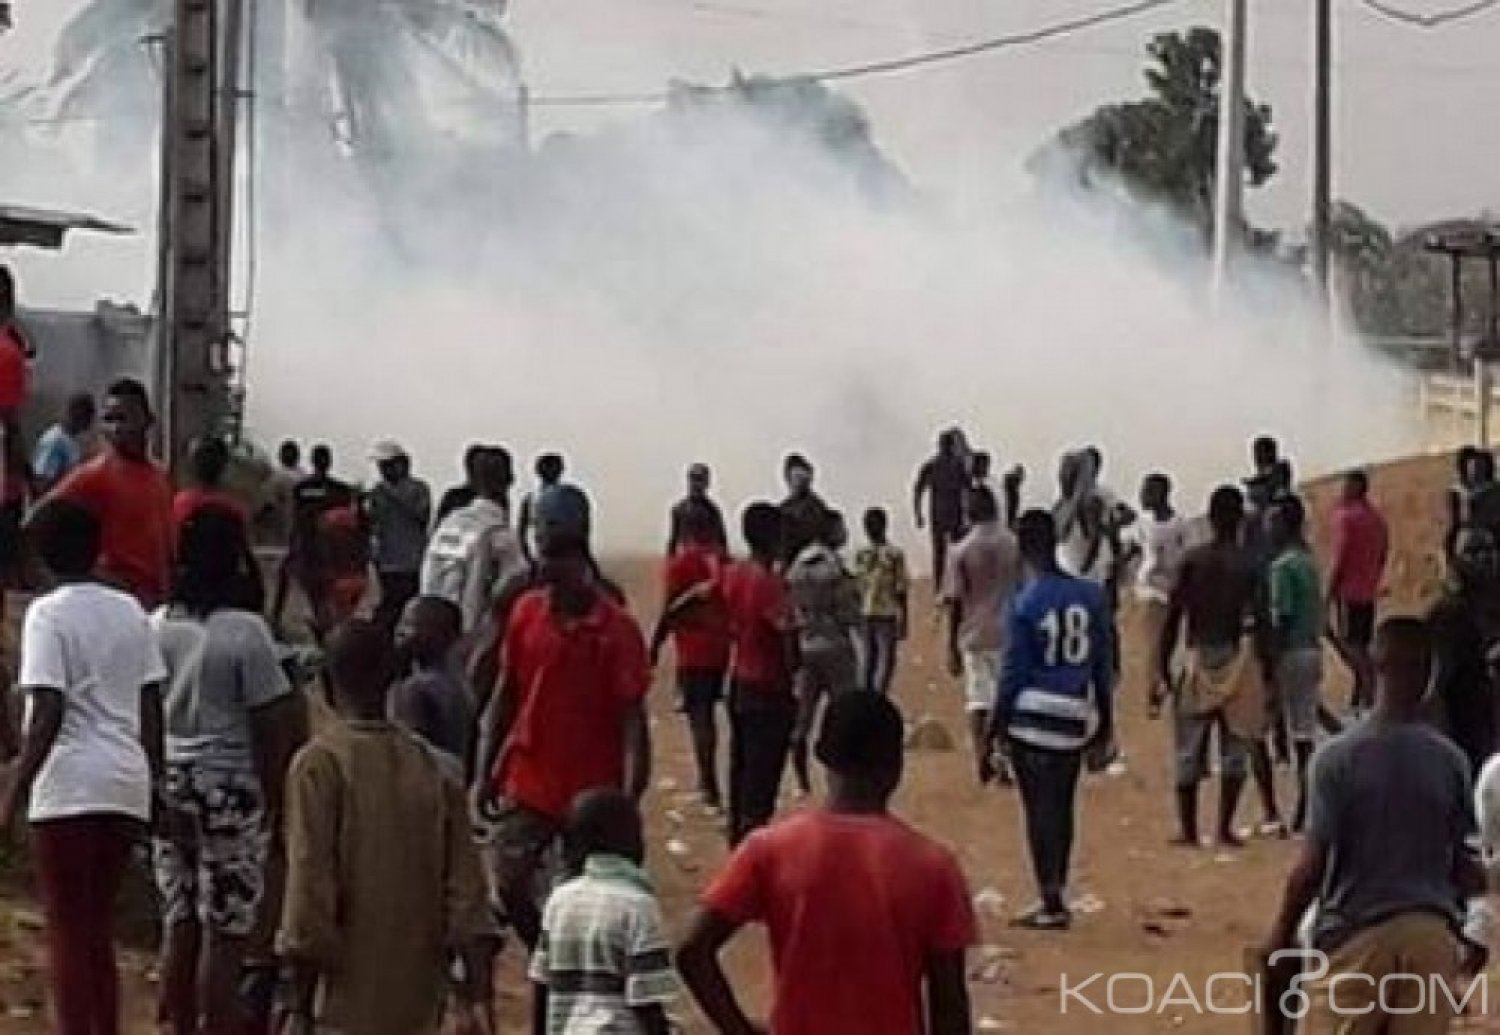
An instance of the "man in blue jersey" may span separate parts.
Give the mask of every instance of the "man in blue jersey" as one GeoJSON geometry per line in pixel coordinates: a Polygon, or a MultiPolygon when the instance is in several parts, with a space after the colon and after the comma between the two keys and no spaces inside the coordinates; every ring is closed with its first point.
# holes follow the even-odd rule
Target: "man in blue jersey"
{"type": "Polygon", "coordinates": [[[1072,922],[1064,896],[1074,833],[1074,800],[1084,756],[1102,754],[1112,741],[1113,639],[1111,619],[1103,590],[1097,584],[1065,574],[1057,564],[1057,529],[1051,513],[1034,509],[1021,516],[1016,533],[1029,580],[1009,605],[1005,619],[1007,632],[999,687],[991,724],[991,742],[1006,745],[1024,807],[1028,840],[1041,901],[1014,921],[1015,926],[1036,930],[1065,930],[1072,922]]]}

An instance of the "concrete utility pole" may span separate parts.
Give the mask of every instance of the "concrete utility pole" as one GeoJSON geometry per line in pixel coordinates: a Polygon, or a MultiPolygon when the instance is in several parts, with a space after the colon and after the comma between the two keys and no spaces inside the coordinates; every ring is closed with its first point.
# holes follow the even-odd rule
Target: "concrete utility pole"
{"type": "Polygon", "coordinates": [[[224,91],[237,89],[224,79],[224,68],[237,69],[239,38],[226,35],[225,28],[237,28],[240,18],[223,19],[223,0],[175,0],[175,15],[169,37],[163,125],[161,307],[159,332],[163,363],[157,395],[164,414],[166,459],[174,466],[181,462],[193,437],[220,429],[229,409],[228,375],[230,214],[234,165],[233,98],[226,104],[224,91]]]}
{"type": "Polygon", "coordinates": [[[1244,162],[1245,156],[1245,83],[1247,0],[1226,0],[1228,6],[1223,45],[1214,227],[1212,293],[1216,303],[1222,299],[1233,254],[1237,249],[1243,227],[1244,162]]]}
{"type": "Polygon", "coordinates": [[[1330,279],[1332,206],[1331,165],[1332,74],[1332,25],[1331,0],[1315,0],[1314,9],[1315,30],[1314,51],[1315,80],[1314,129],[1313,215],[1311,259],[1314,282],[1325,310],[1331,303],[1330,279]]]}

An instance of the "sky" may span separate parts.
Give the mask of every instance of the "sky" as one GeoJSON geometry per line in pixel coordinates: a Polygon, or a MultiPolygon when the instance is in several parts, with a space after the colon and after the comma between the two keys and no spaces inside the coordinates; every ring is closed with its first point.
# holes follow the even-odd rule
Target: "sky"
{"type": "MultiPolygon", "coordinates": [[[[535,95],[654,90],[674,79],[720,83],[734,72],[784,74],[894,56],[1024,30],[1112,7],[1116,0],[512,0],[508,20],[522,53],[526,78],[535,95]]],[[[1336,25],[1334,192],[1397,226],[1497,208],[1491,168],[1500,157],[1500,144],[1487,132],[1493,96],[1500,84],[1500,9],[1443,29],[1423,30],[1392,24],[1353,0],[1334,0],[1336,25]]],[[[1021,181],[1024,158],[1056,130],[1104,103],[1140,95],[1143,45],[1156,32],[1221,22],[1227,0],[1183,0],[1162,10],[1056,40],[911,71],[839,84],[869,110],[879,142],[921,187],[940,193],[1021,181]]],[[[1309,222],[1312,5],[1305,0],[1252,0],[1248,79],[1251,95],[1272,105],[1281,142],[1279,175],[1247,200],[1253,220],[1299,233],[1309,222]]],[[[0,40],[0,89],[8,77],[26,80],[44,67],[53,37],[80,0],[19,0],[16,31],[0,40]]],[[[41,204],[88,207],[95,202],[86,174],[28,183],[24,167],[0,172],[0,186],[11,199],[41,204]]],[[[80,240],[73,248],[122,273],[114,295],[139,298],[149,283],[129,242],[80,240]]],[[[534,117],[535,134],[585,130],[638,115],[632,108],[542,108],[534,117]]],[[[144,184],[133,201],[113,201],[116,216],[142,224],[152,219],[152,190],[144,184]]],[[[42,302],[79,303],[65,276],[50,277],[37,261],[42,302]]],[[[1439,12],[1456,0],[1402,0],[1415,13],[1439,12]]]]}

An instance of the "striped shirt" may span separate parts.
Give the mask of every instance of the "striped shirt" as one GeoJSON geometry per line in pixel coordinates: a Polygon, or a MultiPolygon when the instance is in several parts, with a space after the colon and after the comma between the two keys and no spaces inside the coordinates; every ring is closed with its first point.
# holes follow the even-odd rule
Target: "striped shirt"
{"type": "Polygon", "coordinates": [[[678,980],[672,966],[661,913],[648,877],[638,866],[618,856],[597,854],[588,858],[583,875],[558,886],[545,907],[541,937],[531,960],[530,979],[548,989],[547,1035],[636,1035],[644,1032],[633,1010],[672,1002],[678,994],[678,980]]]}

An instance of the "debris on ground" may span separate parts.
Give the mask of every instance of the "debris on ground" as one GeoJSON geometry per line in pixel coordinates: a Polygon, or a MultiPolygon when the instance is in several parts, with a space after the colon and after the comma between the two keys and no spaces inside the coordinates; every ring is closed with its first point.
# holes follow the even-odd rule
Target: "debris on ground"
{"type": "Polygon", "coordinates": [[[952,735],[938,719],[930,716],[922,716],[914,724],[908,736],[906,746],[910,751],[945,752],[954,751],[956,746],[952,735]]]}

